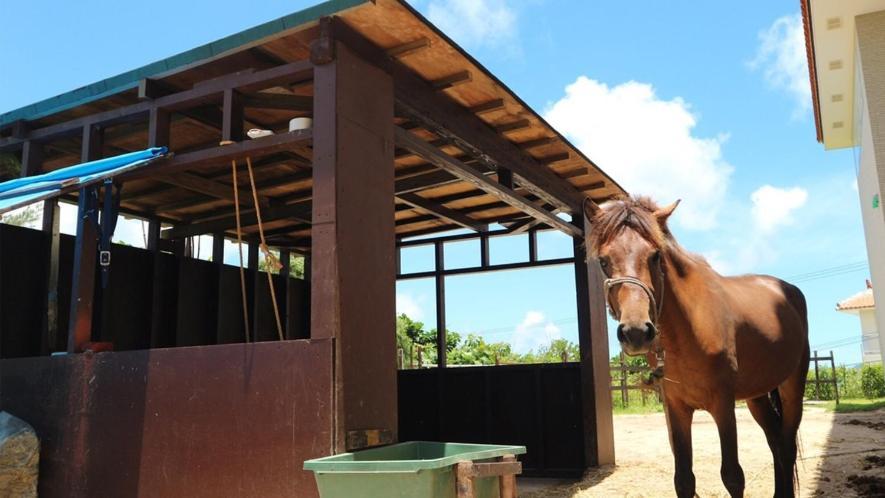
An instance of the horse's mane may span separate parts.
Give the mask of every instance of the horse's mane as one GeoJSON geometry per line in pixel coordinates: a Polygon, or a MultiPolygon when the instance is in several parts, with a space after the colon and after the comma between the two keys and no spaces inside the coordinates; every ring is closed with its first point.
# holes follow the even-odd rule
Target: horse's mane
{"type": "Polygon", "coordinates": [[[598,254],[599,249],[617,236],[626,228],[632,229],[658,249],[664,246],[667,234],[660,226],[654,214],[659,208],[653,200],[645,196],[624,196],[603,203],[591,221],[592,228],[589,239],[590,245],[588,249],[594,254],[598,254]]]}

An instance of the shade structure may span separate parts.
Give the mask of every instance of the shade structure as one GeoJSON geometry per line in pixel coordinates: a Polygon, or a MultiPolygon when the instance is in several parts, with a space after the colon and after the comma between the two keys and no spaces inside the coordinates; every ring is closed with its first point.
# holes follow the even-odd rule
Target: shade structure
{"type": "Polygon", "coordinates": [[[146,166],[153,161],[166,155],[168,151],[166,147],[155,147],[63,168],[40,175],[18,178],[0,183],[0,215],[19,207],[58,196],[64,192],[85,187],[129,171],[146,166]]]}

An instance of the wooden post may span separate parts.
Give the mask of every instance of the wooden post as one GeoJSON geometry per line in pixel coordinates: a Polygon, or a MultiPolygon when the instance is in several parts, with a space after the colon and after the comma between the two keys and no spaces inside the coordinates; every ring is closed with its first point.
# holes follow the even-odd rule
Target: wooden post
{"type": "MultiPolygon", "coordinates": [[[[518,494],[515,474],[505,474],[500,476],[500,493],[499,491],[500,498],[517,498],[518,494]]],[[[501,458],[501,462],[513,464],[517,462],[515,455],[505,455],[501,458]]]]}
{"type": "MultiPolygon", "coordinates": [[[[581,371],[585,466],[590,467],[615,463],[611,386],[611,374],[609,364],[608,337],[604,293],[602,287],[602,276],[597,264],[587,264],[583,239],[575,237],[573,241],[575,264],[576,290],[581,371]]],[[[587,231],[590,227],[582,213],[574,213],[573,218],[587,231]]]]}
{"type": "Polygon", "coordinates": [[[58,295],[59,261],[60,242],[59,207],[57,198],[44,201],[43,216],[43,230],[49,237],[48,261],[49,267],[47,282],[47,293],[46,308],[44,316],[45,324],[44,328],[43,353],[47,354],[58,349],[58,295]]]}
{"type": "Polygon", "coordinates": [[[44,157],[43,145],[33,140],[29,140],[24,143],[22,150],[21,169],[21,177],[37,175],[41,169],[44,157]]]}
{"type": "Polygon", "coordinates": [[[529,255],[529,262],[535,262],[538,260],[537,251],[538,253],[537,235],[537,231],[534,229],[529,229],[528,233],[529,255]]]}
{"type": "Polygon", "coordinates": [[[223,114],[222,141],[231,141],[238,142],[243,139],[244,117],[242,101],[240,95],[236,90],[230,89],[226,89],[223,94],[223,114]]]}
{"type": "Polygon", "coordinates": [[[162,331],[162,325],[160,321],[162,301],[162,288],[161,290],[162,276],[162,258],[159,245],[160,241],[161,224],[157,219],[151,219],[148,225],[147,249],[153,253],[152,284],[151,327],[150,347],[155,348],[161,346],[160,339],[162,331]]]}
{"type": "Polygon", "coordinates": [[[335,338],[334,397],[335,422],[333,448],[338,452],[346,450],[346,435],[348,430],[387,429],[396,441],[397,417],[395,323],[395,266],[393,128],[393,83],[390,75],[359,58],[331,37],[331,20],[325,18],[319,28],[324,35],[311,46],[311,59],[314,63],[313,194],[311,268],[311,338],[335,338]]]}
{"type": "Polygon", "coordinates": [[[814,350],[814,361],[815,383],[815,399],[820,401],[819,379],[818,356],[818,352],[814,350]]]}
{"type": "Polygon", "coordinates": [[[436,270],[435,281],[436,307],[437,351],[437,363],[439,368],[445,368],[447,364],[446,310],[445,287],[445,277],[443,273],[445,269],[444,254],[444,243],[437,242],[434,246],[435,252],[435,266],[436,270]]]}
{"type": "Polygon", "coordinates": [[[456,494],[457,498],[473,498],[475,497],[473,482],[473,464],[470,460],[456,463],[456,494]]]}
{"type": "MultiPolygon", "coordinates": [[[[97,208],[97,199],[90,196],[91,187],[81,189],[79,195],[77,224],[72,281],[71,306],[67,349],[69,353],[82,352],[85,345],[91,341],[93,308],[98,233],[96,225],[86,216],[89,211],[97,208]]],[[[81,163],[101,158],[101,130],[87,124],[83,129],[81,156],[81,163]]]]}
{"type": "Polygon", "coordinates": [[[839,404],[838,381],[837,374],[835,366],[834,357],[833,351],[831,349],[830,353],[830,357],[832,377],[834,393],[836,404],[837,405],[839,404]]]}

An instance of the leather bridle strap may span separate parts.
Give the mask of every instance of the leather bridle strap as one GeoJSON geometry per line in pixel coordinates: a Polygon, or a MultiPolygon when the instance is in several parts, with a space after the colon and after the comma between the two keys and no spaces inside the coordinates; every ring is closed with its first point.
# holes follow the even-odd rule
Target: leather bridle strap
{"type": "Polygon", "coordinates": [[[640,287],[647,295],[650,301],[653,315],[650,320],[657,330],[659,317],[662,309],[664,294],[664,281],[662,274],[660,287],[661,291],[661,296],[660,300],[656,299],[654,292],[650,287],[641,280],[635,277],[629,276],[605,279],[603,283],[605,292],[606,299],[609,304],[609,308],[616,320],[620,320],[620,310],[616,311],[611,301],[610,296],[611,289],[617,286],[625,284],[631,284],[640,287]]]}

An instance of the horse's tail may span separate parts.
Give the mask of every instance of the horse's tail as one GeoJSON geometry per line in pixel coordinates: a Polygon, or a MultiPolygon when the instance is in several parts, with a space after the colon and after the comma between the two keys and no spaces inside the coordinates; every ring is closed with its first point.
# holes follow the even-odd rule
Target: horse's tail
{"type": "MultiPolygon", "coordinates": [[[[782,425],[783,411],[783,406],[781,397],[778,388],[776,388],[769,392],[769,400],[779,420],[779,425],[782,425]]],[[[796,435],[797,458],[792,470],[793,474],[794,492],[798,492],[799,486],[798,461],[801,460],[801,448],[799,440],[799,434],[797,430],[796,435]]]]}

